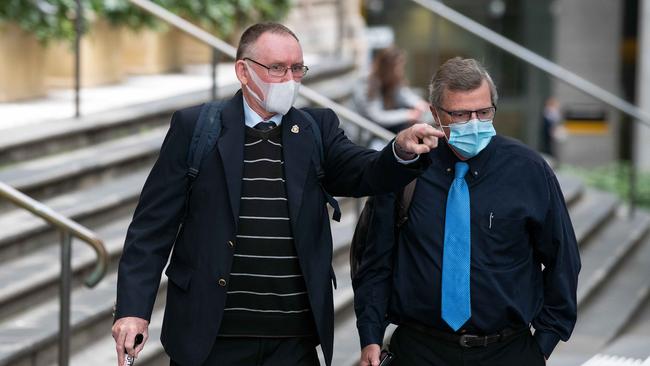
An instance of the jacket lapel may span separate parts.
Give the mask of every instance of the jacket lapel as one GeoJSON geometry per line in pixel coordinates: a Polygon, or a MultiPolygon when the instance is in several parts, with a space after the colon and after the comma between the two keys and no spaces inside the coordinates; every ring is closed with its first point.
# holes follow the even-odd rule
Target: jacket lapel
{"type": "Polygon", "coordinates": [[[311,124],[303,118],[300,112],[292,108],[284,117],[282,123],[283,154],[286,182],[287,196],[292,227],[295,237],[298,219],[301,206],[306,177],[312,160],[311,156],[316,142],[311,130],[311,124]]]}
{"type": "Polygon", "coordinates": [[[217,142],[218,149],[220,154],[224,169],[224,174],[227,186],[235,227],[237,228],[239,212],[241,193],[241,184],[243,172],[243,158],[245,135],[245,128],[242,95],[240,90],[225,106],[222,112],[222,131],[217,142]]]}

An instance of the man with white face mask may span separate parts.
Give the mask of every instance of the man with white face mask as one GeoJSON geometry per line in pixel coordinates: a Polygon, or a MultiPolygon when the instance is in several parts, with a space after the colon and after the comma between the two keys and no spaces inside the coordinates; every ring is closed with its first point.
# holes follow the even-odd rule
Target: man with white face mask
{"type": "Polygon", "coordinates": [[[353,280],[358,329],[361,341],[361,366],[377,366],[386,325],[390,322],[399,325],[389,342],[394,358],[390,366],[462,366],[543,365],[558,342],[568,340],[576,320],[576,292],[580,261],[576,240],[561,190],[553,172],[540,155],[517,141],[497,135],[493,125],[496,112],[497,92],[493,81],[483,66],[475,60],[456,57],[445,62],[433,77],[430,87],[430,108],[437,126],[446,133],[439,147],[428,154],[433,163],[417,181],[406,223],[395,229],[395,194],[377,196],[361,265],[353,280]]]}
{"type": "Polygon", "coordinates": [[[195,366],[202,365],[235,366],[265,365],[300,366],[318,365],[316,346],[321,345],[327,365],[331,364],[333,340],[333,306],[332,285],[336,283],[331,265],[332,245],[326,195],[364,196],[398,189],[420,174],[428,163],[428,158],[417,159],[436,147],[441,132],[428,125],[419,125],[402,132],[384,151],[378,152],[356,146],[346,138],[334,113],[327,109],[298,110],[292,107],[302,79],[307,72],[298,38],[289,30],[280,24],[266,23],[252,26],[242,33],[234,69],[243,88],[220,109],[222,128],[214,149],[206,153],[201,165],[201,174],[196,177],[187,196],[187,155],[201,106],[175,112],[159,157],[144,187],[128,233],[119,268],[115,322],[113,329],[119,364],[123,364],[124,350],[135,357],[145,343],[134,348],[134,339],[139,332],[147,341],[147,328],[162,271],[169,257],[167,299],[161,339],[172,365],[195,366]],[[322,153],[319,170],[313,162],[320,149],[316,135],[322,137],[322,153]]]}

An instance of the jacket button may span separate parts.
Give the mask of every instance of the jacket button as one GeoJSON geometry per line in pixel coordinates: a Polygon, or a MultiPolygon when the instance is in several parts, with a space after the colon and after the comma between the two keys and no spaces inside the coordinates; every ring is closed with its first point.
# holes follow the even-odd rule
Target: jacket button
{"type": "Polygon", "coordinates": [[[225,287],[227,283],[225,279],[221,278],[218,280],[218,284],[222,287],[225,287]]]}
{"type": "Polygon", "coordinates": [[[230,241],[229,239],[228,244],[231,248],[234,247],[234,243],[231,239],[230,241]]]}

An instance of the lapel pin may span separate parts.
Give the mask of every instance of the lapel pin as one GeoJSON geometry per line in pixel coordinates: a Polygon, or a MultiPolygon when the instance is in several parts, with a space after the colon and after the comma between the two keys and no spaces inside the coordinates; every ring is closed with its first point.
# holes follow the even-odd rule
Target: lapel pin
{"type": "Polygon", "coordinates": [[[291,132],[296,134],[299,133],[299,126],[297,125],[293,125],[291,128],[291,132]]]}

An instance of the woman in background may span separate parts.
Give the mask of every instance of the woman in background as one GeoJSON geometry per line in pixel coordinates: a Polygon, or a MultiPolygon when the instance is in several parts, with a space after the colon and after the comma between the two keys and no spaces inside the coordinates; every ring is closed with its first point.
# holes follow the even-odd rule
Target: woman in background
{"type": "Polygon", "coordinates": [[[404,52],[396,48],[392,47],[379,51],[374,58],[370,74],[355,88],[354,98],[357,109],[362,115],[396,134],[416,122],[424,122],[428,112],[429,103],[408,88],[405,78],[405,57],[404,52]]]}

